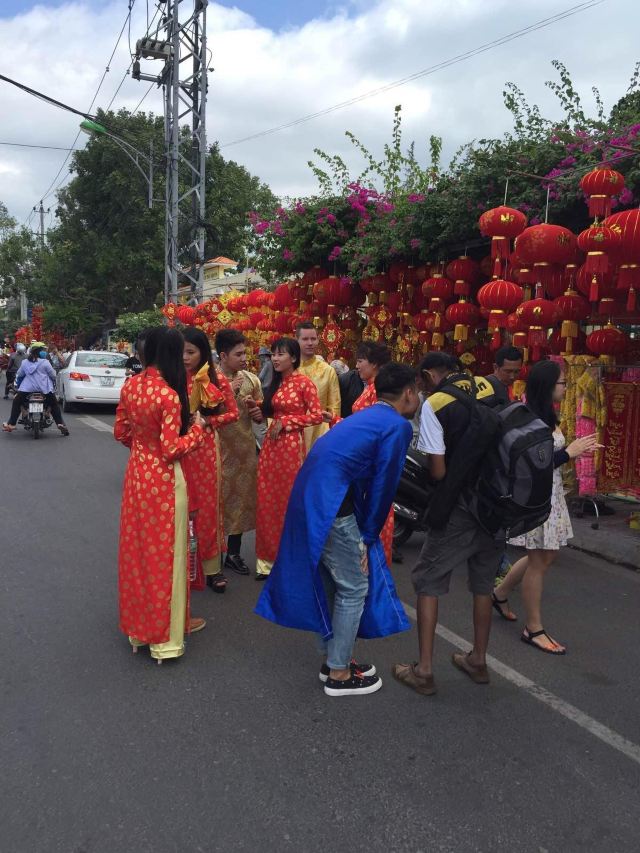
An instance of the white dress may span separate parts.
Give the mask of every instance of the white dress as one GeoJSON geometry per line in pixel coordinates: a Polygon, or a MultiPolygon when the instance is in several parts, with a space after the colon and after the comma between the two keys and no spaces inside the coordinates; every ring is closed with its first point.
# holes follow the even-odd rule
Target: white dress
{"type": "MultiPolygon", "coordinates": [[[[510,545],[524,547],[528,550],[542,549],[555,551],[562,547],[567,545],[567,540],[573,537],[573,533],[569,514],[565,498],[561,471],[562,465],[554,470],[552,491],[550,516],[544,524],[527,533],[509,540],[510,545]]],[[[554,445],[554,452],[565,447],[565,438],[557,428],[553,435],[554,445]]]]}

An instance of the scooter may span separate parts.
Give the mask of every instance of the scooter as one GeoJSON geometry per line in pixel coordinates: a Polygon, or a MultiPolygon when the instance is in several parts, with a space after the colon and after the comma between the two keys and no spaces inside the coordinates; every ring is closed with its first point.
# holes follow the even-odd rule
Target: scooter
{"type": "Polygon", "coordinates": [[[32,430],[34,439],[39,439],[44,429],[48,428],[52,425],[53,421],[49,408],[45,406],[45,397],[42,393],[34,392],[28,395],[26,407],[26,412],[23,416],[21,423],[23,423],[25,430],[32,430]]]}
{"type": "Polygon", "coordinates": [[[413,533],[426,531],[425,518],[427,508],[435,488],[435,483],[430,476],[427,463],[428,455],[413,449],[409,449],[406,458],[394,501],[394,525],[393,544],[398,547],[406,543],[413,533]]]}

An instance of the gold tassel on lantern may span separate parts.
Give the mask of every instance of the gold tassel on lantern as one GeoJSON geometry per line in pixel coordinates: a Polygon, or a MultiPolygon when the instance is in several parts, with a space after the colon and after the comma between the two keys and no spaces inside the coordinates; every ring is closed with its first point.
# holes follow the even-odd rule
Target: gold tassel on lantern
{"type": "Polygon", "coordinates": [[[578,325],[575,321],[569,320],[563,320],[561,328],[561,338],[574,338],[578,336],[578,325]]]}
{"type": "Polygon", "coordinates": [[[468,338],[468,326],[461,324],[456,324],[454,330],[454,341],[466,341],[468,338]]]}
{"type": "Polygon", "coordinates": [[[434,332],[432,335],[431,344],[433,348],[438,348],[444,345],[445,340],[444,335],[440,332],[434,332]]]}

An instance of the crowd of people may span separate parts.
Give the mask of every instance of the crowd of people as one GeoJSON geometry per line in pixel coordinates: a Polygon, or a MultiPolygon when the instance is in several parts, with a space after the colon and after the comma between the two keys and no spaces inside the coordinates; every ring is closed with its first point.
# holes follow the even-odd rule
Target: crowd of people
{"type": "MultiPolygon", "coordinates": [[[[522,352],[510,346],[498,351],[493,374],[485,378],[470,377],[452,355],[430,352],[416,368],[394,362],[386,345],[365,341],[358,347],[355,369],[329,364],[318,355],[318,333],[311,323],[302,323],[293,338],[280,338],[262,358],[260,377],[247,369],[247,343],[241,332],[226,328],[217,334],[214,352],[206,335],[197,329],[152,328],[137,341],[137,363],[123,389],[115,423],[115,438],[130,449],[123,494],[119,554],[120,624],[135,652],[144,645],[158,661],[183,655],[185,635],[204,629],[206,620],[190,615],[190,590],[206,587],[223,594],[231,576],[252,574],[241,552],[243,533],[256,529],[255,580],[264,582],[255,612],[279,624],[316,632],[324,658],[319,675],[328,696],[363,695],[379,690],[382,682],[373,665],[353,660],[355,637],[380,637],[409,628],[389,570],[393,555],[393,501],[411,443],[424,454],[425,476],[436,490],[444,487],[473,422],[465,394],[481,405],[500,408],[509,404],[511,387],[522,369],[522,352]]],[[[525,554],[495,586],[506,543],[485,531],[471,509],[472,470],[452,500],[446,517],[429,527],[412,577],[417,599],[419,653],[417,662],[395,664],[393,678],[424,695],[436,693],[432,664],[439,598],[447,593],[453,570],[467,570],[473,599],[474,644],[470,654],[453,654],[453,664],[477,684],[489,682],[486,659],[493,610],[509,622],[517,619],[509,605],[509,594],[521,584],[526,617],[521,639],[541,651],[561,655],[566,649],[544,630],[541,614],[543,577],[571,532],[559,469],[568,459],[596,450],[596,436],[578,439],[565,448],[556,412],[566,386],[559,364],[546,360],[530,368],[526,393],[527,406],[553,435],[555,472],[548,520],[511,543],[525,548],[525,554]]]]}

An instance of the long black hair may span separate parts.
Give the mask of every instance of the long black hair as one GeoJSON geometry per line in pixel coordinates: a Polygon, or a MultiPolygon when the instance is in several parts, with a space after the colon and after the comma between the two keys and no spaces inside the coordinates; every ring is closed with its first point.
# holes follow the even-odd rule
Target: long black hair
{"type": "Polygon", "coordinates": [[[147,367],[153,366],[157,368],[166,382],[177,394],[179,398],[181,411],[181,424],[180,435],[185,435],[188,431],[190,423],[190,414],[189,401],[187,393],[187,379],[183,360],[184,340],[182,335],[177,329],[171,328],[159,327],[153,329],[145,339],[145,354],[147,367]]]}
{"type": "Polygon", "coordinates": [[[212,383],[219,387],[219,381],[214,361],[210,342],[206,334],[200,329],[193,327],[186,327],[183,332],[184,341],[198,348],[201,355],[201,359],[198,366],[198,370],[208,363],[209,367],[209,376],[212,383]]]}
{"type": "MultiPolygon", "coordinates": [[[[300,366],[301,354],[300,347],[296,339],[284,337],[275,341],[271,348],[272,354],[277,352],[288,353],[291,357],[293,361],[293,369],[296,370],[300,366]]],[[[282,382],[282,374],[274,369],[273,377],[269,386],[266,390],[262,407],[262,412],[265,417],[273,417],[273,408],[272,401],[274,396],[282,382]]]]}
{"type": "Polygon", "coordinates": [[[168,330],[166,326],[154,326],[146,329],[140,335],[139,340],[142,339],[142,347],[141,360],[144,366],[147,367],[155,365],[158,346],[161,339],[168,330]]]}
{"type": "Polygon", "coordinates": [[[531,410],[548,425],[553,431],[559,423],[554,406],[553,396],[555,387],[561,376],[561,368],[555,361],[545,360],[534,364],[530,371],[526,384],[526,403],[531,410]]]}

